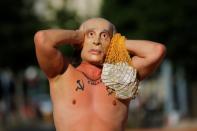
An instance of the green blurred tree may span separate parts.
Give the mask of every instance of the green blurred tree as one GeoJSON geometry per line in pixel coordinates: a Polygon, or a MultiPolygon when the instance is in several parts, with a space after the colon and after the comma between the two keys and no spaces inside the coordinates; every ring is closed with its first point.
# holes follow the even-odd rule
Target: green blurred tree
{"type": "MultiPolygon", "coordinates": [[[[62,8],[57,10],[52,10],[55,15],[55,19],[50,20],[50,21],[43,18],[44,17],[41,18],[36,14],[34,9],[35,3],[38,1],[30,0],[27,1],[23,0],[19,0],[15,1],[11,0],[7,0],[5,1],[1,1],[0,4],[0,11],[1,15],[0,28],[1,28],[0,33],[0,42],[1,40],[0,49],[0,67],[11,67],[11,68],[16,70],[25,68],[29,65],[37,65],[36,55],[35,54],[34,43],[33,39],[35,32],[42,29],[51,28],[69,28],[76,29],[77,26],[78,28],[79,22],[77,19],[75,14],[66,10],[66,8],[62,8]]],[[[68,55],[72,55],[72,48],[67,46],[68,47],[60,48],[68,55]]],[[[46,1],[45,4],[49,4],[49,1],[46,1]]],[[[53,7],[49,6],[49,10],[53,7]]],[[[40,14],[42,13],[41,11],[40,14]]]]}
{"type": "Polygon", "coordinates": [[[12,1],[14,0],[8,0],[4,1],[1,1],[0,4],[1,19],[0,24],[0,42],[1,40],[0,49],[0,66],[8,66],[14,69],[19,69],[33,63],[35,64],[36,63],[34,51],[33,36],[36,30],[42,26],[43,26],[41,22],[34,16],[31,9],[32,9],[32,2],[34,1],[25,4],[22,0],[12,1]]]}
{"type": "Polygon", "coordinates": [[[112,0],[114,1],[108,0],[104,0],[102,8],[101,16],[108,19],[113,22],[116,26],[118,31],[122,33],[131,39],[146,39],[159,42],[165,44],[167,48],[167,58],[171,60],[175,66],[174,67],[178,65],[182,65],[186,70],[187,74],[187,78],[191,80],[196,80],[196,71],[195,67],[197,66],[196,58],[197,54],[197,46],[195,38],[197,35],[196,31],[197,25],[197,16],[195,12],[197,5],[197,0],[190,0],[186,1],[182,0],[145,0],[147,1],[141,0],[112,0]]]}
{"type": "MultiPolygon", "coordinates": [[[[81,19],[74,13],[76,12],[71,12],[67,10],[65,6],[61,6],[63,7],[58,9],[52,9],[54,8],[50,6],[50,3],[48,7],[49,10],[53,10],[54,14],[54,18],[51,20],[45,20],[44,23],[47,23],[49,29],[50,28],[54,28],[69,29],[73,30],[78,29],[79,25],[80,27],[81,19]]],[[[74,47],[68,44],[61,46],[60,49],[64,54],[66,56],[70,58],[76,59],[72,57],[75,57],[75,54],[78,58],[78,53],[76,53],[74,48],[72,48],[74,47]]],[[[73,60],[73,62],[76,61],[81,60],[77,58],[76,60],[73,60]]],[[[64,5],[66,5],[66,0],[64,1],[64,5]]]]}

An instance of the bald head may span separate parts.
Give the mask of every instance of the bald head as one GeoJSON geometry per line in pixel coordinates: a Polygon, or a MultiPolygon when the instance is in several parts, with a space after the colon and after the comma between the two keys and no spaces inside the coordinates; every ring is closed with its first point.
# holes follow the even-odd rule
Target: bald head
{"type": "Polygon", "coordinates": [[[109,21],[103,18],[92,18],[87,20],[81,24],[79,30],[83,31],[87,31],[88,29],[95,28],[101,28],[105,27],[109,29],[106,30],[109,30],[111,34],[112,34],[116,33],[116,29],[114,25],[109,21]]]}

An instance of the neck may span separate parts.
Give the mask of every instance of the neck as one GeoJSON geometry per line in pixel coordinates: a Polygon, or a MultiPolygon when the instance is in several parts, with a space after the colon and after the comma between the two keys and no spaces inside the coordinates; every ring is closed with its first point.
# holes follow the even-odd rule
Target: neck
{"type": "Polygon", "coordinates": [[[78,69],[79,71],[84,73],[89,79],[95,80],[100,79],[102,70],[102,67],[100,66],[95,65],[84,61],[85,62],[83,62],[77,67],[77,71],[78,69]]]}

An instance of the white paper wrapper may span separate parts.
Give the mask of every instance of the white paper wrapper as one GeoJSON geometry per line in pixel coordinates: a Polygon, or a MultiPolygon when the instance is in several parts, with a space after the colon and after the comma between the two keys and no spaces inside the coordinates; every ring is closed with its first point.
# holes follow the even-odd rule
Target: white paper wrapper
{"type": "Polygon", "coordinates": [[[118,63],[114,64],[104,63],[102,71],[102,73],[101,77],[102,81],[105,85],[106,86],[114,90],[115,92],[115,96],[119,99],[124,99],[135,98],[138,92],[138,89],[139,81],[137,78],[137,70],[131,66],[126,63],[125,63],[121,62],[123,63],[118,63]]]}

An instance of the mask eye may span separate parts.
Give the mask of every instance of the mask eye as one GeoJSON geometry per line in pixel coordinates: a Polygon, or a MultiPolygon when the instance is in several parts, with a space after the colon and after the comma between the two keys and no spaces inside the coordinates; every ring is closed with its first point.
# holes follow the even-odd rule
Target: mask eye
{"type": "Polygon", "coordinates": [[[92,36],[93,38],[95,33],[93,31],[89,31],[91,32],[88,32],[87,36],[88,34],[88,38],[89,36],[91,38],[92,36]]]}
{"type": "Polygon", "coordinates": [[[105,32],[101,34],[101,38],[103,39],[107,39],[109,36],[109,34],[105,32]]]}

